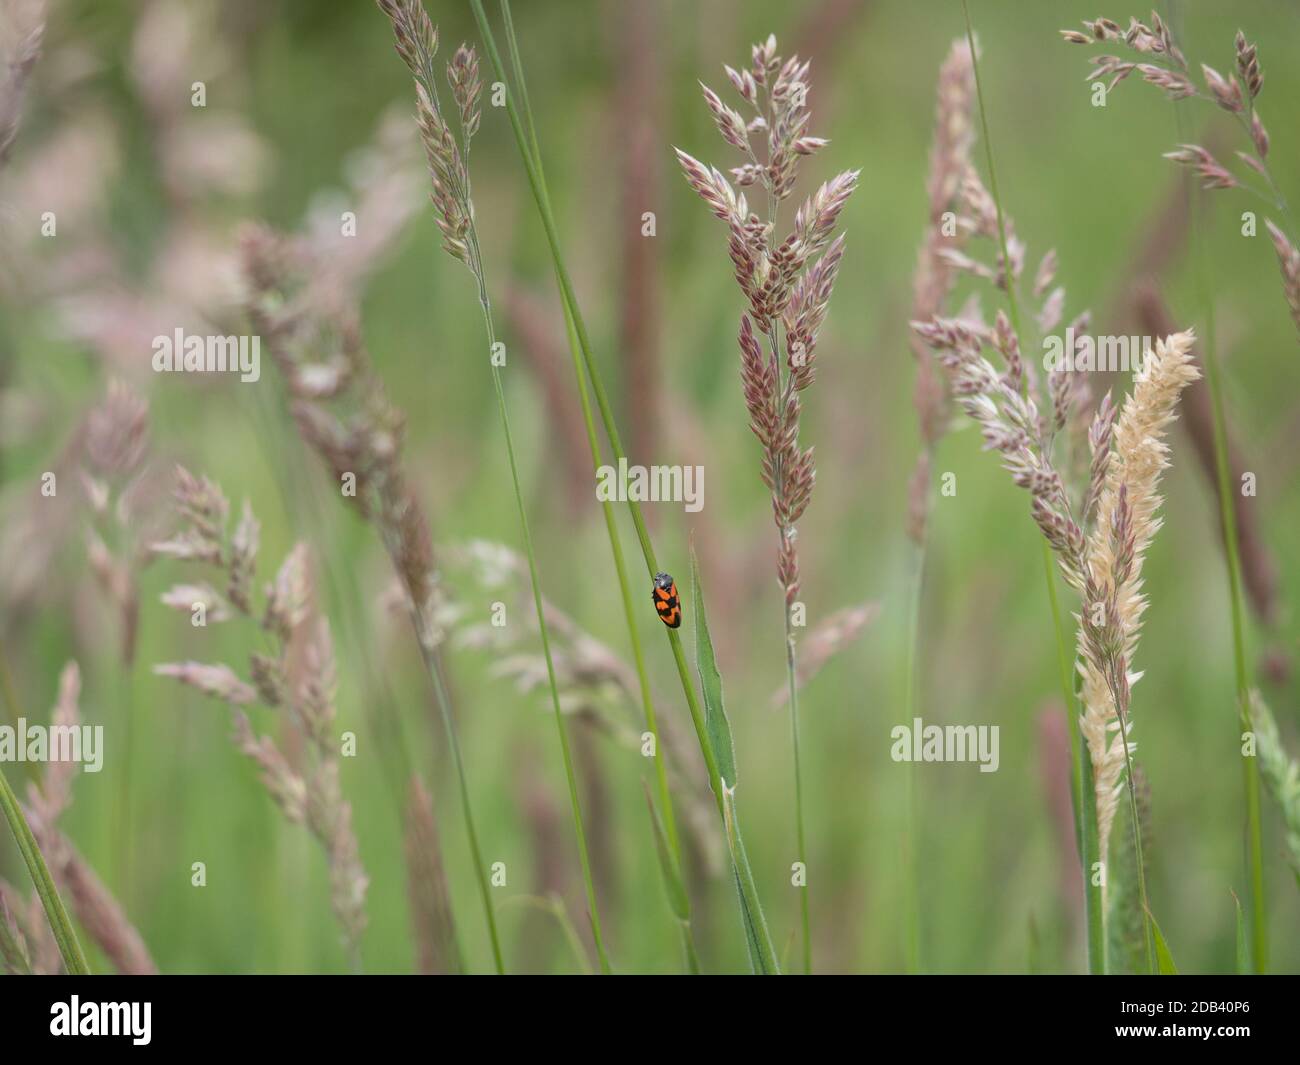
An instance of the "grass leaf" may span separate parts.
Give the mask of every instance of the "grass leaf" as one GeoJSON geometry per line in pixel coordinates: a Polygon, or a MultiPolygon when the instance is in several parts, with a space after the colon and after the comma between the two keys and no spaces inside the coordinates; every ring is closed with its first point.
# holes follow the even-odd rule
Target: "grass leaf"
{"type": "Polygon", "coordinates": [[[1233,890],[1232,892],[1236,913],[1236,972],[1240,975],[1246,975],[1252,972],[1249,953],[1249,941],[1243,909],[1239,898],[1233,890]]]}
{"type": "Polygon", "coordinates": [[[648,784],[643,780],[647,804],[651,820],[656,849],[671,909],[678,920],[685,922],[690,920],[689,898],[681,878],[680,873],[669,846],[662,821],[653,801],[648,784]]]}
{"type": "Polygon", "coordinates": [[[1148,918],[1154,936],[1157,971],[1157,975],[1178,975],[1178,971],[1173,960],[1170,950],[1154,917],[1148,912],[1148,918]]]}
{"type": "Polygon", "coordinates": [[[4,775],[0,772],[0,809],[9,825],[20,853],[24,860],[50,924],[61,957],[68,973],[72,975],[89,975],[89,967],[64,905],[59,895],[40,849],[17,799],[4,775]]]}
{"type": "Polygon", "coordinates": [[[692,596],[690,607],[694,611],[697,667],[705,706],[706,729],[714,752],[720,777],[732,787],[736,784],[736,763],[734,745],[723,701],[722,680],[719,672],[708,626],[697,557],[692,543],[690,550],[690,569],[692,596]]]}
{"type": "Polygon", "coordinates": [[[735,808],[735,787],[727,784],[724,778],[721,782],[725,827],[740,904],[741,912],[752,969],[757,975],[780,975],[780,969],[761,909],[745,849],[739,833],[735,808]]]}

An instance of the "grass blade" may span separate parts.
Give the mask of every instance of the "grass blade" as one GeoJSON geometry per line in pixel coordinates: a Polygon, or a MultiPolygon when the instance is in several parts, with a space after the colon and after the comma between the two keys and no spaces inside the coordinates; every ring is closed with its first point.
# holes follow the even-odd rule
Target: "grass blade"
{"type": "MultiPolygon", "coordinates": [[[[469,154],[471,137],[478,124],[477,102],[460,104],[460,137],[458,142],[443,117],[433,64],[437,43],[437,32],[419,0],[405,6],[389,0],[380,0],[379,6],[392,22],[398,52],[417,82],[417,119],[429,161],[431,182],[444,236],[443,249],[466,266],[475,280],[488,352],[497,352],[497,336],[470,188],[469,154]]],[[[536,554],[520,481],[519,469],[500,365],[494,357],[489,363],[524,549],[573,820],[593,939],[602,974],[611,971],[604,943],[573,759],[560,700],[536,554]]],[[[477,83],[477,60],[471,56],[461,75],[477,83]]],[[[447,74],[455,93],[455,56],[447,74]]]]}
{"type": "Polygon", "coordinates": [[[737,782],[734,744],[723,700],[722,684],[709,631],[699,572],[698,560],[692,544],[690,552],[690,569],[697,663],[705,709],[705,724],[715,755],[719,776],[733,788],[737,782]]]}
{"type": "Polygon", "coordinates": [[[1091,759],[1086,745],[1080,742],[1078,720],[1071,703],[1070,724],[1076,749],[1074,755],[1077,768],[1078,785],[1074,795],[1080,828],[1080,857],[1083,875],[1087,939],[1088,971],[1094,975],[1104,975],[1106,971],[1106,936],[1103,882],[1099,874],[1103,868],[1100,856],[1100,845],[1096,806],[1091,798],[1095,793],[1095,783],[1091,759]]]}
{"type": "Polygon", "coordinates": [[[1148,911],[1147,918],[1154,940],[1156,963],[1156,975],[1178,975],[1178,971],[1173,960],[1170,950],[1154,917],[1148,911]]]}
{"type": "Polygon", "coordinates": [[[42,854],[19,803],[4,774],[0,771],[0,807],[9,825],[42,904],[67,972],[72,975],[88,975],[90,971],[80,944],[66,909],[56,889],[42,854]]]}
{"type": "MultiPolygon", "coordinates": [[[[627,457],[593,353],[593,349],[562,252],[557,228],[547,195],[540,154],[535,151],[535,139],[526,134],[514,94],[506,92],[507,113],[546,236],[564,309],[576,335],[584,366],[610,446],[616,460],[627,457]]],[[[726,815],[715,757],[678,632],[665,627],[664,631],[671,650],[721,818],[726,815]]],[[[481,0],[471,0],[471,6],[497,80],[507,84],[507,74],[481,0]]],[[[641,547],[648,577],[660,570],[639,502],[629,496],[627,504],[641,547]]],[[[512,25],[507,0],[501,0],[508,33],[512,25]]],[[[738,850],[741,862],[748,864],[742,846],[738,850]]],[[[512,51],[517,57],[517,48],[511,32],[512,51]]],[[[520,85],[520,97],[526,102],[526,91],[520,85]]]]}
{"type": "Polygon", "coordinates": [[[780,975],[780,969],[762,912],[752,874],[739,832],[735,807],[735,788],[722,780],[723,796],[724,822],[740,903],[741,912],[751,964],[755,973],[761,975],[780,975]]]}
{"type": "Polygon", "coordinates": [[[680,864],[675,856],[647,783],[643,779],[643,785],[653,832],[657,855],[670,907],[681,926],[684,949],[688,970],[694,976],[701,972],[690,926],[690,899],[680,873],[680,864]]]}
{"type": "Polygon", "coordinates": [[[689,918],[689,898],[668,844],[663,825],[650,793],[648,784],[643,781],[658,857],[668,893],[670,906],[679,920],[686,922],[689,918]]]}
{"type": "MultiPolygon", "coordinates": [[[[611,500],[602,500],[601,505],[629,635],[647,729],[656,737],[655,750],[656,784],[667,843],[679,878],[683,859],[662,746],[658,741],[659,729],[636,619],[635,608],[611,500]]],[[[503,3],[502,10],[508,49],[526,126],[528,151],[537,176],[534,188],[545,215],[550,215],[550,200],[520,52],[509,5],[503,3]]],[[[560,285],[566,332],[594,473],[597,477],[603,462],[603,450],[594,424],[589,393],[582,363],[582,348],[575,318],[576,306],[571,307],[560,285]]],[[[699,971],[690,920],[688,896],[682,932],[687,963],[692,972],[699,971]]]]}
{"type": "Polygon", "coordinates": [[[706,710],[705,727],[717,761],[715,787],[720,789],[725,827],[737,882],[745,934],[755,972],[763,975],[780,973],[779,966],[754,883],[737,822],[735,807],[736,770],[734,744],[723,700],[722,683],[709,631],[697,556],[692,543],[690,551],[690,572],[698,670],[706,710]]]}

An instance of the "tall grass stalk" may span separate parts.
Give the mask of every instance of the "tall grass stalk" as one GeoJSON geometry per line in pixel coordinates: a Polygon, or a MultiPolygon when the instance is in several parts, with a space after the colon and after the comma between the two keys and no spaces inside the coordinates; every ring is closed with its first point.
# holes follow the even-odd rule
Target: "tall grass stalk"
{"type": "MultiPolygon", "coordinates": [[[[1290,232],[1290,238],[1270,220],[1264,220],[1279,257],[1285,293],[1293,318],[1300,329],[1300,275],[1296,269],[1300,254],[1295,251],[1296,222],[1266,160],[1270,143],[1255,102],[1264,84],[1256,47],[1238,30],[1235,41],[1235,68],[1225,77],[1203,63],[1204,92],[1195,85],[1190,64],[1174,40],[1172,11],[1163,19],[1153,10],[1151,26],[1133,19],[1127,32],[1107,19],[1083,23],[1089,32],[1061,31],[1066,41],[1075,44],[1116,41],[1150,63],[1143,67],[1143,80],[1160,88],[1175,103],[1180,149],[1164,155],[1200,177],[1203,190],[1242,187],[1282,213],[1290,232]],[[1188,98],[1207,101],[1233,116],[1256,154],[1237,152],[1238,158],[1266,180],[1267,192],[1262,192],[1249,180],[1242,182],[1200,145],[1191,144],[1183,104],[1188,98]]],[[[1221,367],[1217,357],[1214,301],[1207,244],[1203,230],[1204,201],[1199,198],[1189,234],[1196,278],[1205,319],[1201,356],[1210,389],[1214,462],[1228,574],[1238,720],[1242,732],[1253,732],[1249,670],[1246,658],[1240,547],[1236,514],[1232,502],[1221,367]]],[[[1255,757],[1244,757],[1243,772],[1247,811],[1247,842],[1251,898],[1253,960],[1256,973],[1267,970],[1267,914],[1265,902],[1260,811],[1260,776],[1255,757]]],[[[1089,78],[1113,74],[1112,88],[1136,67],[1118,55],[1096,58],[1096,67],[1089,78]]]]}
{"type": "MultiPolygon", "coordinates": [[[[798,867],[806,868],[794,611],[801,610],[797,526],[809,504],[815,480],[814,451],[800,444],[801,393],[814,383],[815,343],[825,319],[844,250],[845,236],[833,236],[839,216],[856,187],[859,171],[844,171],[823,184],[797,208],[791,234],[777,241],[780,203],[794,192],[800,158],[818,153],[829,141],[808,135],[809,61],[778,56],[775,35],[752,47],[752,66],[741,72],[725,68],[735,93],[755,114],[749,121],[709,87],[700,86],[722,141],[739,152],[743,165],[732,170],[735,188],[719,170],[676,148],[676,155],[688,184],[728,229],[728,249],[738,284],[747,301],[738,332],[742,389],[751,430],[761,445],[760,477],[771,493],[773,517],[778,533],[777,578],[783,593],[786,662],[793,762],[798,867]],[[767,218],[760,221],[741,190],[761,185],[766,192],[767,218]]],[[[811,973],[812,961],[807,877],[800,889],[804,973],[811,973]]]]}
{"type": "MultiPolygon", "coordinates": [[[[790,607],[784,606],[787,681],[789,694],[791,740],[794,777],[796,838],[798,860],[806,866],[807,860],[803,798],[803,779],[800,746],[800,735],[798,701],[798,684],[796,666],[796,647],[790,607]]],[[[809,891],[806,882],[799,890],[801,923],[802,927],[802,956],[804,975],[812,975],[812,949],[809,891]]]]}
{"type": "MultiPolygon", "coordinates": [[[[666,763],[647,673],[644,654],[636,622],[636,615],[612,502],[602,499],[602,509],[620,591],[648,731],[654,736],[655,777],[665,839],[673,868],[669,875],[679,883],[684,882],[681,844],[668,783],[666,763]]],[[[566,304],[564,311],[566,335],[572,359],[594,470],[602,464],[601,446],[594,423],[588,389],[581,363],[581,354],[573,321],[566,304]]],[[[682,892],[679,903],[684,909],[684,916],[679,917],[684,954],[688,969],[693,974],[699,974],[700,967],[691,924],[689,895],[682,892]]]]}
{"type": "MultiPolygon", "coordinates": [[[[546,192],[540,154],[535,154],[526,133],[514,93],[506,93],[507,112],[548,243],[565,311],[574,330],[605,431],[616,460],[627,458],[593,352],[592,347],[560,245],[558,231],[546,192]]],[[[707,770],[720,818],[725,826],[727,822],[723,785],[719,772],[717,758],[710,740],[678,632],[664,627],[707,770]]],[[[481,1],[471,0],[471,6],[496,77],[504,83],[508,83],[506,70],[481,1]]],[[[638,503],[629,497],[627,503],[642,551],[648,576],[652,578],[659,568],[649,533],[638,503]]],[[[743,844],[735,849],[738,880],[753,882],[743,844]]],[[[502,0],[501,7],[513,55],[519,55],[507,0],[502,0]]],[[[760,910],[756,924],[771,956],[776,957],[760,910]]],[[[733,816],[734,834],[739,838],[739,824],[733,816]]]]}
{"type": "MultiPolygon", "coordinates": [[[[921,947],[921,884],[919,858],[919,799],[915,761],[910,760],[907,767],[904,821],[904,874],[906,915],[904,925],[906,967],[909,974],[919,974],[922,968],[921,947]]],[[[904,721],[909,724],[916,718],[917,676],[925,563],[928,536],[924,531],[920,542],[909,541],[909,553],[906,627],[904,721]]]]}
{"type": "MultiPolygon", "coordinates": [[[[552,705],[572,811],[580,860],[589,909],[593,939],[602,973],[610,973],[610,965],[603,939],[585,830],[578,794],[576,775],[566,726],[560,705],[555,670],[543,603],[536,556],[519,479],[516,455],[499,365],[492,363],[493,382],[509,463],[513,490],[517,505],[541,642],[546,665],[552,705]]],[[[483,272],[481,254],[475,223],[471,220],[469,233],[472,259],[478,264],[476,272],[479,282],[479,296],[489,351],[495,351],[496,336],[492,312],[483,272]]]]}
{"type": "MultiPolygon", "coordinates": [[[[672,868],[667,873],[669,893],[674,894],[672,884],[684,882],[682,850],[668,782],[666,764],[636,618],[636,613],[612,502],[606,499],[600,501],[620,592],[647,728],[655,738],[654,748],[655,776],[664,833],[672,868]]],[[[514,77],[520,96],[530,152],[537,169],[540,196],[548,214],[552,208],[541,160],[541,154],[511,12],[506,4],[503,9],[507,45],[514,77]]],[[[590,396],[582,365],[581,347],[573,314],[560,289],[566,334],[595,477],[603,463],[602,449],[592,414],[590,396]]],[[[690,921],[690,897],[682,892],[680,900],[684,916],[679,916],[684,954],[690,973],[699,973],[699,962],[690,921]]]]}
{"type": "Polygon", "coordinates": [[[438,34],[419,0],[379,0],[379,6],[393,23],[398,51],[417,82],[418,122],[426,150],[444,249],[467,267],[474,278],[486,336],[490,368],[524,546],[557,734],[560,746],[587,900],[593,940],[602,974],[611,972],[604,942],[571,749],[560,700],[535,551],[518,472],[518,464],[500,366],[496,363],[497,336],[472,199],[468,164],[471,140],[480,120],[478,61],[473,52],[462,45],[446,68],[460,119],[459,145],[442,114],[433,62],[438,34]]]}
{"type": "MultiPolygon", "coordinates": [[[[1079,834],[1080,854],[1086,905],[1089,971],[1097,975],[1105,972],[1105,946],[1104,909],[1101,884],[1094,884],[1093,868],[1104,860],[1099,853],[1095,806],[1090,792],[1084,793],[1081,761],[1088,759],[1079,734],[1080,727],[1070,664],[1074,658],[1067,652],[1050,546],[1043,540],[1041,544],[1045,578],[1057,650],[1058,668],[1072,752],[1072,791],[1079,834]]],[[[1021,335],[1019,311],[1010,266],[1002,201],[999,190],[968,0],[962,0],[967,39],[970,50],[992,198],[996,206],[999,240],[1007,281],[1005,288],[1011,324],[1017,336],[1021,335]]],[[[1143,894],[1142,903],[1145,911],[1146,900],[1143,894]]]]}
{"type": "MultiPolygon", "coordinates": [[[[458,731],[451,709],[451,701],[437,656],[424,632],[417,631],[417,641],[425,669],[434,690],[457,780],[467,837],[482,905],[487,923],[495,967],[498,975],[506,973],[485,862],[482,854],[474,821],[466,771],[460,747],[458,731]]],[[[423,627],[416,609],[411,610],[418,631],[423,627]]]]}

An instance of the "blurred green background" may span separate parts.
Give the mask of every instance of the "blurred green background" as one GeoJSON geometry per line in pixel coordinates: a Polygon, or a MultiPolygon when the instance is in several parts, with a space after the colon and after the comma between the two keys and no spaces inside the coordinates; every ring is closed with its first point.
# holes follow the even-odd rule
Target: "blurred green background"
{"type": "MultiPolygon", "coordinates": [[[[321,587],[339,653],[339,728],[357,731],[360,751],[342,769],[370,882],[365,970],[406,973],[414,967],[396,783],[387,774],[366,723],[386,687],[399,708],[410,759],[433,790],[461,946],[474,972],[490,963],[442,734],[408,627],[384,609],[388,560],[293,432],[267,352],[258,385],[149,372],[149,337],[206,321],[242,332],[231,263],[241,220],[336,234],[340,211],[358,212],[358,286],[370,355],[409,424],[406,462],[442,547],[478,538],[521,546],[471,279],[439,250],[413,125],[410,86],[379,10],[366,2],[56,3],[11,162],[1,177],[0,492],[0,638],[19,707],[44,721],[64,661],[81,663],[85,719],[106,726],[105,770],[79,776],[64,828],[118,896],[164,972],[313,972],[345,969],[320,849],[272,806],[251,765],[230,745],[227,708],[151,673],[153,664],[190,658],[244,665],[250,646],[246,627],[194,628],[158,596],[193,573],[163,560],[139,571],[138,644],[129,670],[119,656],[121,621],[92,575],[77,494],[77,425],[117,378],[150,400],[152,460],[163,473],[177,461],[251,502],[263,524],[260,579],[302,538],[332,576],[321,587]],[[41,473],[56,468],[68,490],[56,509],[37,495],[41,473]],[[57,236],[38,236],[44,210],[57,212],[57,236]],[[190,107],[192,82],[206,83],[207,107],[190,107]],[[207,887],[190,886],[192,862],[206,862],[207,887]]],[[[735,332],[741,304],[718,225],[676,173],[673,145],[715,165],[736,165],[712,126],[696,81],[729,90],[720,65],[747,63],[750,43],[775,32],[781,53],[812,56],[813,131],[832,143],[804,166],[800,195],[841,169],[862,167],[861,185],[842,218],[849,245],[805,405],[803,438],[817,447],[817,487],[799,535],[809,626],[845,605],[878,602],[881,614],[810,683],[801,702],[815,960],[819,972],[904,970],[904,801],[909,767],[889,760],[889,729],[903,722],[907,484],[918,447],[907,327],[940,60],[965,27],[956,1],[517,3],[516,18],[550,184],[575,283],[635,462],[705,466],[705,510],[649,506],[660,561],[684,586],[690,535],[701,555],[737,749],[748,846],[777,946],[794,951],[798,921],[788,720],[771,695],[785,683],[774,527],[740,393],[735,332]],[[640,237],[642,212],[656,213],[657,236],[640,237]]],[[[922,967],[958,973],[1083,970],[1080,901],[1062,782],[1064,732],[1038,539],[1023,495],[966,429],[941,442],[934,470],[957,474],[957,496],[936,499],[923,607],[918,713],[928,722],[1000,725],[999,772],[964,764],[917,766],[922,967]]],[[[1194,258],[1160,213],[1180,201],[1184,176],[1159,156],[1180,141],[1177,109],[1147,85],[1123,83],[1103,109],[1089,106],[1087,51],[1062,44],[1056,31],[1102,13],[1125,23],[1132,12],[1076,2],[972,3],[1001,194],[1034,263],[1055,246],[1070,317],[1089,306],[1099,333],[1147,333],[1126,314],[1135,258],[1165,240],[1158,281],[1178,325],[1207,329],[1194,258]]],[[[1236,892],[1245,899],[1243,801],[1228,602],[1213,494],[1178,426],[1162,530],[1145,563],[1149,599],[1133,705],[1138,757],[1151,784],[1151,904],[1183,972],[1233,970],[1236,892]]],[[[550,599],[624,658],[630,656],[599,508],[573,460],[574,392],[547,251],[503,110],[487,106],[471,162],[487,267],[508,356],[506,380],[544,588],[550,599]]],[[[1233,433],[1259,490],[1250,506],[1277,567],[1276,620],[1250,619],[1249,653],[1291,749],[1297,750],[1296,629],[1300,361],[1267,236],[1242,237],[1240,211],[1261,208],[1236,190],[1212,197],[1204,241],[1233,433]]],[[[511,970],[575,971],[559,928],[517,900],[555,889],[580,928],[585,906],[546,691],[520,691],[493,652],[447,647],[485,858],[507,863],[508,885],[494,889],[511,970]]],[[[638,711],[601,692],[573,723],[609,947],[619,971],[678,972],[679,943],[660,883],[640,781],[650,767],[626,738],[638,711]]],[[[1299,18],[1292,4],[1172,4],[1169,10],[1188,58],[1228,70],[1238,26],[1260,44],[1272,168],[1287,192],[1300,194],[1299,18]]],[[[1273,970],[1300,969],[1300,902],[1274,806],[1264,803],[1273,970]]],[[[728,878],[705,864],[695,886],[705,970],[744,971],[744,952],[728,878]]],[[[641,626],[661,714],[690,729],[647,589],[641,626]]],[[[1228,117],[1192,100],[1182,116],[1189,136],[1229,158],[1239,135],[1228,117]]],[[[436,3],[445,52],[477,37],[467,4],[436,3]]],[[[496,595],[449,571],[447,585],[479,622],[496,595]]],[[[22,888],[27,874],[6,838],[0,873],[22,888]]],[[[518,652],[537,652],[517,607],[518,652]]],[[[258,730],[278,734],[273,712],[254,709],[258,730]]]]}

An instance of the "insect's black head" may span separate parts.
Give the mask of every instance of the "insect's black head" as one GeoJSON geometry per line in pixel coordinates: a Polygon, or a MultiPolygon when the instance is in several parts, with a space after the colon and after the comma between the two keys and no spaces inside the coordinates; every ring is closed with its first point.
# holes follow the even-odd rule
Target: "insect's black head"
{"type": "Polygon", "coordinates": [[[658,572],[654,578],[654,583],[655,587],[666,591],[672,588],[674,584],[674,580],[672,576],[665,572],[658,572]]]}

